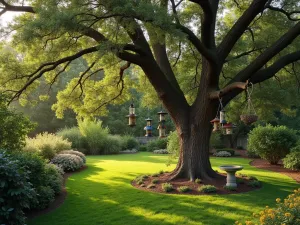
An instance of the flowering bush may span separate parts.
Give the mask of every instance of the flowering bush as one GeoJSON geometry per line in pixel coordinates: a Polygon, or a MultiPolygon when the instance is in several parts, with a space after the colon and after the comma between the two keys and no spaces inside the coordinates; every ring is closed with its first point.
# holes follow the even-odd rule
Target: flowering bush
{"type": "MultiPolygon", "coordinates": [[[[279,198],[276,199],[277,205],[278,206],[274,209],[269,208],[268,206],[262,211],[259,214],[253,213],[253,216],[256,218],[255,221],[249,220],[244,223],[247,225],[252,225],[256,224],[267,225],[299,225],[300,223],[300,187],[298,190],[294,190],[294,193],[289,195],[286,199],[283,200],[283,201],[279,198]],[[259,223],[257,223],[257,220],[259,220],[259,223]]],[[[237,221],[234,223],[238,225],[244,225],[238,221],[237,221]]]]}
{"type": "Polygon", "coordinates": [[[78,151],[70,150],[65,150],[59,153],[62,154],[69,154],[78,156],[82,159],[84,164],[86,163],[86,158],[84,154],[78,151]]]}
{"type": "Polygon", "coordinates": [[[220,151],[213,154],[213,155],[217,157],[230,157],[231,155],[232,154],[226,151],[220,151]]]}
{"type": "Polygon", "coordinates": [[[65,171],[75,171],[79,169],[84,165],[83,161],[79,156],[68,154],[58,154],[51,160],[51,164],[52,163],[60,167],[65,171]]]}
{"type": "Polygon", "coordinates": [[[153,153],[156,154],[169,154],[167,150],[165,149],[161,149],[159,150],[154,150],[153,153]]]}

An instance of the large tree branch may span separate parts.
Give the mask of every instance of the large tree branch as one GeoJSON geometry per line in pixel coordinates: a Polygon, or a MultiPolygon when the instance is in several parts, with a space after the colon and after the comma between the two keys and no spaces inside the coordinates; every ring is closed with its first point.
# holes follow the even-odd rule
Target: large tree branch
{"type": "MultiPolygon", "coordinates": [[[[262,82],[273,77],[282,69],[286,66],[292,63],[296,62],[300,60],[300,51],[296,51],[296,52],[291,53],[284,56],[280,58],[276,61],[270,66],[264,69],[262,69],[258,71],[249,78],[249,82],[253,83],[253,84],[262,82]]],[[[224,97],[223,98],[223,102],[224,106],[229,103],[232,99],[242,92],[242,89],[241,89],[235,88],[237,89],[234,89],[230,92],[224,97]]],[[[231,84],[235,84],[237,82],[235,82],[231,84]]],[[[230,83],[228,86],[231,85],[230,83]]]]}
{"type": "Polygon", "coordinates": [[[33,7],[29,6],[16,6],[8,4],[5,0],[0,0],[0,2],[4,7],[3,11],[21,12],[35,13],[33,7]]]}
{"type": "Polygon", "coordinates": [[[279,12],[285,15],[289,20],[294,21],[299,21],[300,19],[300,18],[294,18],[293,15],[296,14],[300,14],[300,10],[297,10],[289,12],[285,11],[283,8],[279,8],[269,5],[267,6],[266,7],[266,8],[271,10],[279,12]]]}
{"type": "Polygon", "coordinates": [[[294,41],[300,34],[300,22],[299,22],[280,38],[271,46],[268,48],[260,55],[250,64],[244,69],[237,74],[236,76],[230,83],[242,81],[243,82],[247,80],[254,74],[258,71],[268,62],[275,56],[294,41]]]}
{"type": "Polygon", "coordinates": [[[231,29],[224,38],[223,40],[218,47],[218,53],[219,57],[223,60],[225,60],[233,48],[234,46],[241,37],[245,31],[249,26],[256,16],[263,11],[268,0],[253,0],[253,1],[249,7],[243,14],[236,22],[231,29]]]}
{"type": "Polygon", "coordinates": [[[247,87],[249,82],[247,81],[245,82],[236,82],[228,85],[222,89],[218,91],[211,92],[210,95],[210,99],[216,99],[221,98],[225,96],[231,92],[237,89],[241,90],[245,90],[247,87]]]}
{"type": "Polygon", "coordinates": [[[218,8],[219,0],[189,0],[192,2],[196,3],[201,7],[203,11],[203,15],[201,21],[201,39],[204,45],[205,46],[210,49],[214,49],[216,47],[215,42],[215,29],[217,10],[218,8]]]}
{"type": "Polygon", "coordinates": [[[277,72],[278,72],[286,66],[290,64],[300,60],[300,51],[297,51],[286,55],[282,57],[276,61],[270,66],[264,69],[262,69],[260,70],[250,77],[250,81],[253,83],[257,83],[262,82],[275,76],[277,72]]]}

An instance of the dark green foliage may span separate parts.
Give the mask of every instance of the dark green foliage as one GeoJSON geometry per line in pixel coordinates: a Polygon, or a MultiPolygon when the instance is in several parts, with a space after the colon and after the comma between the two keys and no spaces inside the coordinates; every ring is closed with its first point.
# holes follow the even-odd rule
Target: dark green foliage
{"type": "Polygon", "coordinates": [[[223,187],[225,190],[232,191],[236,191],[237,189],[237,187],[229,186],[225,186],[223,187]]]}
{"type": "Polygon", "coordinates": [[[292,152],[287,155],[286,156],[283,160],[284,167],[290,169],[298,171],[300,170],[300,151],[294,151],[292,152]]]}
{"type": "Polygon", "coordinates": [[[261,187],[261,182],[257,180],[251,180],[247,185],[254,188],[257,187],[261,187]]]}
{"type": "Polygon", "coordinates": [[[51,160],[56,154],[56,151],[50,146],[52,145],[47,144],[43,145],[40,149],[40,150],[39,154],[45,159],[51,160]]]}
{"type": "Polygon", "coordinates": [[[177,188],[178,191],[182,193],[185,193],[191,191],[191,189],[187,186],[181,186],[177,188]]]}
{"type": "Polygon", "coordinates": [[[48,207],[50,203],[54,201],[55,197],[55,193],[53,189],[51,187],[47,186],[41,186],[36,189],[37,191],[37,195],[38,203],[35,205],[33,205],[33,208],[38,209],[44,209],[48,207]]]}
{"type": "Polygon", "coordinates": [[[22,209],[27,209],[30,207],[30,203],[35,199],[36,193],[31,183],[28,182],[29,178],[29,173],[25,169],[21,167],[16,160],[13,160],[4,153],[0,153],[0,178],[1,176],[0,185],[0,224],[19,225],[25,225],[25,217],[22,209]]]}
{"type": "Polygon", "coordinates": [[[210,147],[213,148],[218,149],[216,148],[220,149],[225,147],[223,143],[221,134],[217,132],[213,132],[211,135],[210,142],[210,147]]]}
{"type": "Polygon", "coordinates": [[[234,149],[230,148],[223,148],[221,149],[216,149],[216,153],[217,152],[225,151],[230,153],[232,157],[233,156],[235,155],[235,153],[234,149]]]}
{"type": "Polygon", "coordinates": [[[204,185],[198,188],[199,193],[200,192],[207,193],[214,193],[218,190],[217,189],[215,186],[211,185],[204,185]]]}
{"type": "Polygon", "coordinates": [[[162,187],[163,191],[168,192],[170,192],[174,190],[173,185],[169,183],[163,183],[161,187],[162,187]]]}
{"type": "Polygon", "coordinates": [[[274,127],[270,125],[264,126],[259,126],[254,129],[250,132],[249,138],[248,149],[249,149],[257,154],[262,158],[268,160],[269,163],[273,164],[277,164],[279,160],[285,157],[289,153],[291,148],[295,147],[297,142],[297,137],[294,131],[287,128],[283,126],[278,126],[274,127]]]}
{"type": "Polygon", "coordinates": [[[168,139],[166,138],[159,138],[155,140],[153,140],[147,143],[147,151],[153,152],[154,150],[165,149],[167,148],[167,143],[168,139]]]}
{"type": "Polygon", "coordinates": [[[63,178],[61,173],[61,169],[54,165],[50,164],[46,164],[46,161],[42,157],[35,153],[25,152],[20,153],[16,153],[11,156],[14,159],[18,160],[19,166],[25,169],[29,172],[28,181],[33,184],[33,187],[37,190],[37,194],[35,199],[30,202],[30,208],[35,209],[42,209],[47,207],[53,200],[55,194],[60,195],[63,182],[63,178]]]}
{"type": "Polygon", "coordinates": [[[238,184],[244,184],[245,183],[244,179],[240,178],[236,178],[237,185],[238,184]]]}
{"type": "Polygon", "coordinates": [[[126,136],[122,136],[122,150],[131,149],[138,149],[139,147],[139,143],[133,136],[125,135],[126,136]]]}
{"type": "Polygon", "coordinates": [[[239,150],[245,150],[243,146],[237,146],[236,148],[239,150]]]}
{"type": "Polygon", "coordinates": [[[45,167],[44,176],[45,182],[45,186],[49,186],[54,191],[55,195],[56,195],[60,194],[62,189],[63,183],[63,170],[57,166],[53,164],[47,164],[45,167]]]}
{"type": "Polygon", "coordinates": [[[25,139],[28,133],[33,130],[34,126],[34,125],[28,118],[23,116],[23,114],[17,113],[14,111],[8,109],[6,103],[4,102],[8,99],[5,97],[1,95],[0,98],[0,125],[1,123],[0,130],[0,148],[2,149],[6,149],[10,151],[13,151],[21,149],[25,144],[25,139]]]}
{"type": "Polygon", "coordinates": [[[51,160],[51,164],[52,163],[60,167],[65,171],[67,172],[70,171],[74,171],[78,170],[84,165],[83,161],[80,157],[76,155],[66,154],[58,154],[51,160]]]}
{"type": "Polygon", "coordinates": [[[139,151],[142,152],[146,152],[147,150],[147,146],[145,145],[140,145],[139,147],[139,151]]]}
{"type": "Polygon", "coordinates": [[[260,158],[260,157],[255,151],[251,150],[248,149],[247,152],[247,156],[250,158],[260,158]]]}

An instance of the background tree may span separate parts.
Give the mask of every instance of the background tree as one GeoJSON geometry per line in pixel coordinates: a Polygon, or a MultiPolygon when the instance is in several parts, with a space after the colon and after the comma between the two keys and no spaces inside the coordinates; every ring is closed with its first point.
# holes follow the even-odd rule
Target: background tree
{"type": "Polygon", "coordinates": [[[214,178],[218,175],[212,170],[209,159],[209,141],[211,133],[210,121],[217,113],[219,98],[223,98],[223,104],[226,105],[246,88],[250,82],[254,84],[263,82],[274,77],[285,67],[291,69],[300,58],[300,51],[295,47],[300,35],[299,3],[295,1],[254,0],[250,1],[189,0],[183,1],[168,0],[138,1],[134,0],[72,1],[45,1],[34,0],[30,1],[32,6],[20,6],[1,0],[3,11],[21,11],[30,12],[17,18],[11,28],[17,31],[13,38],[13,43],[22,57],[14,58],[9,51],[1,60],[2,88],[14,94],[13,98],[23,98],[37,83],[39,78],[43,76],[51,83],[57,82],[62,72],[67,69],[72,61],[82,56],[88,61],[88,69],[69,82],[65,90],[58,94],[58,102],[53,106],[60,117],[66,109],[72,109],[80,116],[106,115],[108,103],[123,103],[130,98],[130,87],[137,83],[141,73],[145,75],[172,118],[180,138],[181,147],[178,165],[169,178],[185,177],[193,180],[197,178],[214,178]],[[276,21],[281,29],[275,34],[267,38],[263,33],[268,30],[260,24],[267,24],[276,21]],[[130,76],[124,76],[126,69],[137,64],[130,76]],[[191,78],[194,86],[188,90],[184,89],[191,78]],[[104,76],[99,77],[98,71],[105,70],[104,76]],[[252,39],[251,45],[248,44],[247,39],[252,39]]]}

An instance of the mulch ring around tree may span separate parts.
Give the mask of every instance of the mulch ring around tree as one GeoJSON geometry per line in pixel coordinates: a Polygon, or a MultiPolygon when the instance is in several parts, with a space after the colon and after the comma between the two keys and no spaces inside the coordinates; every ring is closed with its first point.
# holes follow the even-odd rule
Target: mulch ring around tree
{"type": "Polygon", "coordinates": [[[223,188],[226,184],[226,174],[220,174],[221,178],[216,179],[212,180],[201,180],[201,183],[193,182],[187,179],[178,179],[169,181],[169,173],[165,173],[163,174],[153,176],[149,175],[143,175],[138,177],[132,181],[132,185],[136,188],[146,191],[153,192],[169,194],[173,194],[196,195],[201,195],[224,194],[235,194],[247,192],[261,188],[262,187],[255,187],[249,186],[249,183],[253,182],[253,177],[241,176],[236,176],[240,182],[236,190],[228,190],[223,188]],[[204,185],[212,185],[216,187],[216,192],[208,193],[204,193],[197,190],[204,185]],[[164,191],[162,187],[163,183],[169,183],[173,186],[173,190],[169,192],[164,191]],[[178,191],[178,187],[186,186],[189,187],[189,191],[185,192],[178,191]]]}
{"type": "Polygon", "coordinates": [[[299,171],[295,171],[288,169],[284,168],[282,162],[280,161],[277,165],[273,165],[269,164],[266,160],[262,159],[254,159],[254,160],[250,162],[250,165],[260,169],[268,170],[280,173],[286,175],[290,177],[299,183],[300,183],[300,173],[299,171]]]}
{"type": "Polygon", "coordinates": [[[76,173],[78,173],[88,168],[87,167],[85,164],[82,168],[77,171],[65,173],[63,177],[64,179],[63,184],[62,191],[59,195],[55,197],[55,199],[46,209],[40,210],[32,210],[25,213],[27,218],[30,219],[32,219],[38,216],[49,213],[50,212],[61,206],[65,200],[67,195],[67,192],[65,186],[67,179],[72,175],[76,173]]]}

